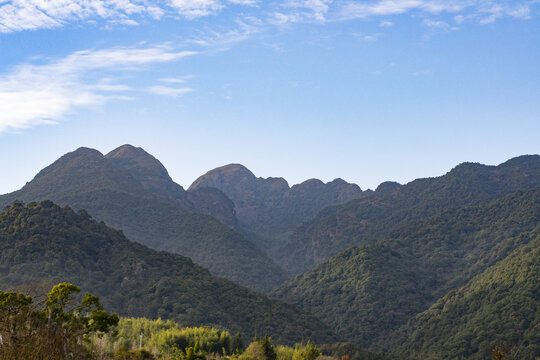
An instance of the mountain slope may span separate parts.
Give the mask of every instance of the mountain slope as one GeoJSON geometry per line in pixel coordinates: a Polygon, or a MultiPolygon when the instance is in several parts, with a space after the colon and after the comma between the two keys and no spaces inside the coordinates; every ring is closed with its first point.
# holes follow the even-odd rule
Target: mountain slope
{"type": "Polygon", "coordinates": [[[318,320],[294,307],[249,290],[224,279],[214,277],[206,270],[192,263],[190,259],[170,253],[156,251],[126,239],[121,232],[94,221],[84,211],[76,213],[69,208],[61,208],[49,201],[25,205],[17,202],[0,214],[0,288],[7,289],[42,283],[71,282],[99,296],[106,308],[125,316],[136,316],[173,318],[183,325],[197,325],[204,324],[227,328],[234,332],[241,331],[247,339],[256,334],[269,334],[276,340],[288,343],[311,337],[315,341],[333,340],[332,334],[318,320]]]}
{"type": "MultiPolygon", "coordinates": [[[[242,227],[246,229],[249,233],[256,234],[255,239],[259,239],[259,245],[268,251],[272,257],[281,240],[287,236],[289,232],[302,223],[316,215],[318,211],[327,206],[341,203],[368,195],[356,185],[347,183],[340,178],[326,184],[316,179],[311,179],[291,187],[283,178],[257,178],[250,170],[239,164],[230,164],[210,171],[196,180],[188,189],[195,190],[210,187],[216,188],[222,191],[234,202],[238,219],[242,227]]],[[[279,262],[281,257],[273,256],[274,261],[279,262]]]]}
{"type": "Polygon", "coordinates": [[[142,185],[145,190],[154,195],[177,202],[183,209],[195,212],[211,215],[221,222],[234,228],[238,226],[233,202],[223,193],[215,189],[209,192],[207,189],[197,190],[187,192],[179,185],[172,180],[164,166],[154,157],[142,149],[129,145],[123,145],[105,155],[105,159],[114,166],[128,172],[142,185]]]}
{"type": "Polygon", "coordinates": [[[283,247],[276,252],[276,256],[282,259],[280,265],[290,272],[297,274],[304,272],[346,248],[358,245],[374,243],[380,238],[416,219],[426,218],[444,210],[463,206],[484,204],[522,189],[532,189],[540,187],[540,155],[529,155],[512,159],[498,166],[490,166],[468,163],[461,164],[445,175],[437,178],[418,179],[403,186],[394,186],[391,191],[377,192],[372,196],[322,210],[315,218],[298,227],[288,239],[283,247]]]}
{"type": "MultiPolygon", "coordinates": [[[[166,171],[157,166],[155,161],[148,161],[144,163],[150,170],[141,169],[128,161],[122,163],[106,158],[96,150],[81,148],[73,152],[66,154],[54,163],[41,171],[34,179],[20,190],[0,197],[0,206],[7,206],[17,199],[26,202],[48,200],[77,209],[85,209],[95,218],[123,231],[131,239],[156,249],[178,253],[190,257],[197,263],[207,268],[216,275],[224,276],[243,285],[259,290],[267,291],[283,281],[284,277],[283,271],[252,243],[239,233],[210,216],[186,210],[190,205],[185,201],[183,206],[173,199],[157,196],[146,190],[145,187],[155,192],[161,191],[163,183],[167,184],[169,180],[158,177],[166,175],[166,171]]],[[[203,190],[207,195],[201,195],[210,199],[217,190],[203,190]]],[[[179,195],[185,191],[178,186],[179,195]]]]}
{"type": "Polygon", "coordinates": [[[424,312],[416,316],[398,331],[392,342],[399,352],[413,355],[422,359],[485,359],[491,357],[491,352],[494,346],[501,344],[506,348],[507,354],[517,359],[536,359],[540,356],[540,233],[537,231],[522,235],[528,238],[514,240],[525,244],[515,250],[506,258],[475,277],[463,287],[446,295],[424,312]]]}
{"type": "Polygon", "coordinates": [[[405,324],[411,317],[425,310],[439,298],[451,291],[465,285],[470,279],[507,256],[511,251],[524,244],[508,240],[533,231],[540,223],[540,190],[532,190],[525,192],[521,191],[486,205],[449,210],[427,219],[414,222],[394,232],[377,244],[355,247],[342,252],[310,271],[286,283],[275,291],[276,296],[289,302],[298,304],[305,310],[316,314],[345,340],[374,349],[382,348],[390,332],[405,324]]]}

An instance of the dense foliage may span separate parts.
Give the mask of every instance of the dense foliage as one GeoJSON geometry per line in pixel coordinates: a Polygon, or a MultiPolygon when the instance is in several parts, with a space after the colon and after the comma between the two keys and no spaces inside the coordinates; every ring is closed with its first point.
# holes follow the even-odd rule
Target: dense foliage
{"type": "Polygon", "coordinates": [[[0,214],[0,287],[5,289],[23,285],[28,286],[44,282],[53,283],[64,281],[79,284],[83,289],[99,295],[105,307],[124,316],[160,317],[174,319],[184,326],[215,325],[250,338],[256,333],[270,335],[282,343],[290,343],[310,338],[316,341],[328,341],[333,335],[320,321],[294,307],[249,290],[224,279],[214,277],[206,270],[192,263],[190,259],[174,254],[156,251],[128,240],[119,232],[93,220],[85,212],[77,213],[68,208],[61,208],[48,201],[40,203],[31,203],[27,207],[17,202],[0,214]]]}
{"type": "Polygon", "coordinates": [[[403,358],[391,354],[385,353],[377,353],[371,352],[357,345],[350,343],[334,343],[332,344],[325,344],[320,346],[321,352],[327,355],[339,358],[343,360],[396,360],[403,358]]]}
{"type": "Polygon", "coordinates": [[[196,353],[213,354],[224,356],[241,353],[244,349],[241,334],[231,336],[228,331],[209,327],[182,327],[173,320],[152,320],[144,318],[121,318],[115,335],[106,337],[100,342],[102,347],[110,353],[114,353],[121,349],[137,349],[141,346],[157,356],[161,356],[187,352],[188,348],[192,348],[196,353]]]}
{"type": "Polygon", "coordinates": [[[58,360],[76,359],[87,360],[91,355],[91,350],[88,345],[92,335],[99,338],[108,333],[118,324],[119,318],[114,314],[107,313],[100,303],[99,298],[89,293],[83,296],[81,303],[77,306],[73,305],[74,296],[81,291],[77,286],[66,283],[62,283],[53,287],[47,296],[47,300],[42,305],[34,303],[34,299],[30,296],[14,292],[0,292],[0,359],[5,360],[51,359],[58,360]]]}
{"type": "Polygon", "coordinates": [[[496,344],[500,346],[509,359],[539,359],[540,352],[540,228],[533,232],[519,236],[528,239],[516,238],[511,241],[524,244],[513,251],[509,256],[475,277],[465,286],[450,292],[439,300],[426,311],[414,317],[391,338],[391,343],[402,353],[414,355],[420,359],[485,359],[490,357],[496,344]]]}
{"type": "Polygon", "coordinates": [[[327,208],[320,212],[316,217],[297,228],[276,255],[282,259],[280,263],[286,270],[296,274],[303,273],[342,250],[354,246],[374,243],[394,231],[413,221],[427,218],[447,209],[473,205],[485,204],[519,190],[540,188],[540,155],[531,155],[514,158],[498,166],[490,166],[468,163],[461,164],[445,175],[437,178],[419,179],[390,191],[382,191],[364,199],[354,200],[342,205],[327,208]]]}
{"type": "Polygon", "coordinates": [[[215,274],[260,291],[270,290],[285,279],[284,272],[252,243],[239,233],[210,216],[191,211],[194,206],[188,199],[198,199],[197,208],[217,209],[224,204],[218,190],[210,191],[206,189],[188,194],[170,179],[162,165],[155,159],[140,149],[130,157],[129,147],[121,147],[105,157],[96,150],[83,148],[65,155],[53,164],[43,170],[29,183],[20,190],[0,197],[0,207],[10,205],[15,199],[26,202],[47,200],[76,209],[84,209],[94,217],[117,229],[121,229],[129,238],[152,248],[181,254],[189,257],[215,274]],[[163,193],[170,194],[170,198],[165,197],[163,193]]]}
{"type": "MultiPolygon", "coordinates": [[[[300,305],[306,310],[317,314],[338,333],[341,338],[369,348],[382,348],[388,345],[388,338],[391,333],[417,314],[425,310],[439,298],[469,282],[472,278],[506,257],[514,250],[528,243],[530,236],[540,222],[540,190],[517,193],[487,205],[447,211],[425,220],[414,222],[391,234],[385,240],[373,245],[357,247],[346,250],[305,274],[280,287],[275,293],[279,297],[300,305]]],[[[502,312],[499,317],[510,319],[513,315],[502,312]]],[[[528,330],[529,323],[519,323],[523,331],[528,330]]]]}

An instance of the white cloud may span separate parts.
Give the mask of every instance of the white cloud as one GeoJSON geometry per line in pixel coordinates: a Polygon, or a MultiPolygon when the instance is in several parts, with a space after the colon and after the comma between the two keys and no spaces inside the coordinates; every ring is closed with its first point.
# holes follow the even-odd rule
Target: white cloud
{"type": "Polygon", "coordinates": [[[193,18],[203,16],[207,16],[219,12],[224,6],[220,1],[216,0],[170,0],[170,6],[178,10],[178,12],[188,18],[193,18]]]}
{"type": "Polygon", "coordinates": [[[428,27],[435,28],[447,28],[451,27],[447,23],[443,21],[439,21],[428,19],[424,19],[423,22],[424,25],[428,27]]]}
{"type": "Polygon", "coordinates": [[[272,13],[270,22],[276,25],[283,25],[288,23],[303,22],[313,22],[324,23],[328,19],[326,18],[331,6],[334,1],[332,0],[285,0],[280,6],[282,10],[272,13]]]}
{"type": "Polygon", "coordinates": [[[379,25],[381,27],[391,27],[395,24],[393,22],[389,21],[381,21],[379,25]]]}
{"type": "Polygon", "coordinates": [[[230,3],[238,5],[246,5],[253,6],[257,4],[259,2],[256,0],[229,0],[230,3]]]}
{"type": "Polygon", "coordinates": [[[186,80],[183,78],[160,78],[162,79],[158,79],[158,81],[168,83],[174,83],[176,84],[185,83],[186,80]]]}
{"type": "Polygon", "coordinates": [[[221,51],[229,49],[232,45],[250,38],[254,35],[262,31],[264,25],[258,18],[252,17],[245,17],[242,19],[237,19],[235,23],[236,27],[227,29],[222,31],[210,29],[206,29],[205,33],[188,41],[189,44],[195,44],[211,51],[221,51]]]}
{"type": "Polygon", "coordinates": [[[0,75],[0,132],[12,129],[21,129],[28,128],[41,124],[48,124],[55,123],[78,108],[101,104],[114,99],[128,99],[127,92],[134,90],[127,85],[116,83],[112,78],[106,78],[104,74],[113,70],[117,72],[139,70],[143,66],[148,64],[171,61],[195,54],[187,51],[176,51],[166,46],[157,46],[144,48],[116,48],[100,50],[88,50],[75,52],[61,59],[45,61],[41,64],[20,64],[7,73],[0,75]]]}
{"type": "Polygon", "coordinates": [[[159,95],[162,95],[174,97],[179,97],[187,93],[193,92],[195,90],[194,89],[186,87],[180,88],[176,88],[159,85],[154,86],[150,87],[147,90],[152,93],[159,95]]]}
{"type": "Polygon", "coordinates": [[[135,25],[136,20],[130,17],[137,15],[147,15],[155,19],[161,18],[166,11],[158,5],[149,4],[145,1],[129,0],[9,0],[0,6],[0,32],[8,32],[59,27],[67,23],[84,19],[89,20],[96,18],[102,18],[114,23],[122,23],[126,25],[135,25]]]}
{"type": "Polygon", "coordinates": [[[455,22],[459,24],[468,19],[476,19],[481,23],[489,23],[505,16],[511,17],[515,19],[528,19],[531,15],[531,7],[539,1],[518,1],[472,0],[391,0],[365,1],[354,1],[348,0],[343,3],[340,8],[336,10],[338,19],[342,20],[373,17],[380,16],[389,16],[402,14],[414,11],[432,14],[438,14],[445,13],[456,14],[454,17],[455,22]]]}
{"type": "MultiPolygon", "coordinates": [[[[266,22],[278,26],[300,22],[313,23],[385,16],[388,17],[411,12],[419,12],[438,15],[444,13],[455,14],[456,24],[461,20],[470,19],[482,23],[489,23],[503,17],[510,17],[516,19],[529,19],[532,15],[531,7],[539,3],[538,0],[353,0],[280,0],[273,2],[265,2],[258,0],[2,0],[0,4],[0,32],[6,33],[18,31],[55,28],[64,26],[74,22],[83,22],[100,26],[103,22],[107,25],[136,26],[146,19],[177,18],[179,13],[184,19],[191,19],[218,14],[226,8],[244,6],[251,10],[266,7],[263,12],[270,15],[266,22]]],[[[379,23],[381,27],[391,26],[393,22],[388,19],[379,23]]]]}
{"type": "Polygon", "coordinates": [[[458,12],[466,6],[464,1],[437,1],[415,0],[381,0],[373,2],[364,2],[348,1],[340,10],[340,16],[342,19],[365,18],[375,16],[385,16],[401,14],[414,10],[418,10],[431,13],[452,12],[458,12]]]}
{"type": "Polygon", "coordinates": [[[363,41],[368,42],[374,42],[378,40],[382,34],[381,33],[369,34],[365,34],[355,33],[353,35],[363,41]]]}
{"type": "Polygon", "coordinates": [[[96,23],[96,20],[103,19],[109,24],[116,24],[133,26],[138,24],[140,19],[146,17],[157,20],[168,14],[179,14],[189,19],[216,14],[228,5],[256,6],[258,1],[252,0],[123,0],[5,0],[0,2],[0,32],[6,33],[26,30],[47,29],[61,27],[72,22],[84,20],[88,23],[96,23]]]}

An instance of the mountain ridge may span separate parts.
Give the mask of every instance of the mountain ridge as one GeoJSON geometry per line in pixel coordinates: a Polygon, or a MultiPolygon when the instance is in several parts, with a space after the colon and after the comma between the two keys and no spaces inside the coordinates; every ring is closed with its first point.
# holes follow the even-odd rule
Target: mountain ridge
{"type": "Polygon", "coordinates": [[[464,163],[455,167],[444,175],[438,177],[418,179],[401,186],[394,186],[393,190],[380,193],[375,192],[371,196],[324,208],[312,219],[297,227],[275,252],[282,260],[279,264],[292,274],[300,274],[345,249],[352,246],[374,243],[381,237],[413,220],[429,217],[446,209],[487,203],[521,189],[530,189],[540,187],[540,155],[525,155],[507,161],[497,166],[490,166],[473,163],[464,163]]]}
{"type": "MultiPolygon", "coordinates": [[[[46,200],[51,200],[62,205],[68,205],[77,210],[84,209],[95,218],[123,231],[131,239],[154,248],[182,254],[191,258],[214,273],[259,290],[267,291],[283,281],[286,274],[252,243],[241,234],[228,226],[224,225],[213,217],[188,210],[188,203],[184,206],[174,199],[155,195],[147,190],[132,174],[135,162],[115,163],[96,150],[85,148],[79,148],[73,152],[66,154],[43,170],[20,190],[0,196],[0,206],[6,206],[17,200],[28,202],[46,200]]],[[[208,199],[216,198],[216,206],[213,202],[208,205],[209,210],[217,209],[224,196],[217,190],[205,190],[194,193],[203,197],[203,203],[208,199]]],[[[161,165],[154,157],[148,159],[154,167],[161,165]]],[[[229,199],[224,207],[234,208],[229,199]]]]}

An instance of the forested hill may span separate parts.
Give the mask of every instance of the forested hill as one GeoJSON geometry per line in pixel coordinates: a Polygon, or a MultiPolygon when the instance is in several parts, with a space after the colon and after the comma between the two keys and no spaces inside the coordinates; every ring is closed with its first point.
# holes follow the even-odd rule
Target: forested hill
{"type": "MultiPolygon", "coordinates": [[[[528,244],[540,225],[540,190],[520,191],[486,205],[449,210],[424,220],[415,221],[395,231],[376,244],[354,247],[344,251],[308,272],[281,286],[274,294],[280,298],[301,305],[304,310],[314,313],[335,330],[342,339],[375,349],[384,348],[394,331],[418,314],[426,310],[440,298],[465,285],[473,278],[507,257],[512,251],[528,244]]],[[[502,324],[513,321],[511,312],[502,311],[497,315],[502,324]]],[[[515,325],[518,331],[529,331],[532,323],[522,322],[515,325]]],[[[412,346],[420,346],[421,341],[429,342],[430,331],[424,331],[425,337],[412,346]]],[[[464,348],[475,351],[473,340],[468,338],[472,342],[460,344],[464,348]]],[[[481,327],[474,329],[479,335],[489,330],[481,327]]],[[[537,275],[527,280],[537,287],[537,275]]],[[[538,298],[531,303],[538,307],[538,298]]],[[[511,294],[506,300],[514,301],[511,294]]],[[[507,271],[514,272],[510,266],[507,271]]],[[[522,301],[516,298],[516,304],[522,301]]]]}
{"type": "Polygon", "coordinates": [[[475,277],[465,286],[444,296],[426,311],[416,316],[391,337],[387,343],[399,353],[409,354],[419,359],[487,359],[492,357],[493,344],[497,344],[511,359],[539,359],[540,352],[540,228],[536,231],[521,235],[513,240],[524,244],[513,251],[509,256],[475,277]]]}
{"type": "MultiPolygon", "coordinates": [[[[348,183],[340,178],[326,184],[317,179],[311,179],[299,184],[290,187],[285,179],[272,177],[268,178],[256,177],[249,169],[239,164],[230,164],[212,170],[201,176],[189,187],[190,191],[210,187],[220,189],[234,202],[238,219],[241,225],[249,232],[257,235],[260,246],[266,249],[272,257],[281,240],[303,222],[310,219],[326,206],[344,203],[350,200],[370,195],[373,191],[363,192],[358,185],[348,183]]],[[[273,259],[279,263],[280,257],[273,256],[273,259]]]]}
{"type": "Polygon", "coordinates": [[[534,189],[540,187],[540,155],[528,155],[515,158],[497,166],[489,166],[471,163],[460,164],[442,177],[419,179],[402,186],[395,186],[376,193],[369,197],[324,209],[314,218],[296,229],[276,255],[282,259],[280,264],[288,271],[298,274],[306,271],[342,250],[353,246],[373,243],[398,228],[414,220],[428,217],[446,209],[472,205],[484,204],[522,189],[534,189]]]}
{"type": "MultiPolygon", "coordinates": [[[[190,199],[197,198],[199,202],[198,208],[218,209],[223,203],[218,200],[226,196],[215,189],[206,189],[188,194],[178,185],[174,184],[161,164],[141,149],[136,149],[130,146],[123,146],[105,157],[97,150],[82,148],[67,154],[43,170],[20,190],[0,197],[0,208],[6,206],[17,200],[25,202],[51,200],[61,205],[68,205],[76,210],[85,209],[95,218],[103,221],[108,225],[123,231],[130,239],[159,250],[165,250],[187,256],[213,273],[258,290],[267,291],[281,283],[285,277],[284,272],[265,254],[238,232],[210,216],[192,211],[193,205],[190,199]]],[[[232,203],[224,206],[232,208],[232,203]]]]}
{"type": "Polygon", "coordinates": [[[228,280],[212,276],[208,271],[192,263],[190,259],[179,255],[156,251],[126,239],[122,233],[92,219],[84,211],[76,213],[69,208],[61,208],[49,201],[33,203],[25,206],[17,202],[0,214],[0,289],[7,290],[22,286],[27,290],[45,283],[50,285],[65,281],[79,285],[82,289],[98,295],[107,309],[116,312],[120,315],[155,318],[159,317],[176,319],[181,325],[196,325],[205,324],[242,332],[245,339],[249,339],[255,334],[268,334],[279,342],[292,343],[310,338],[319,342],[333,341],[332,333],[318,320],[294,307],[239,286],[228,280]]]}

